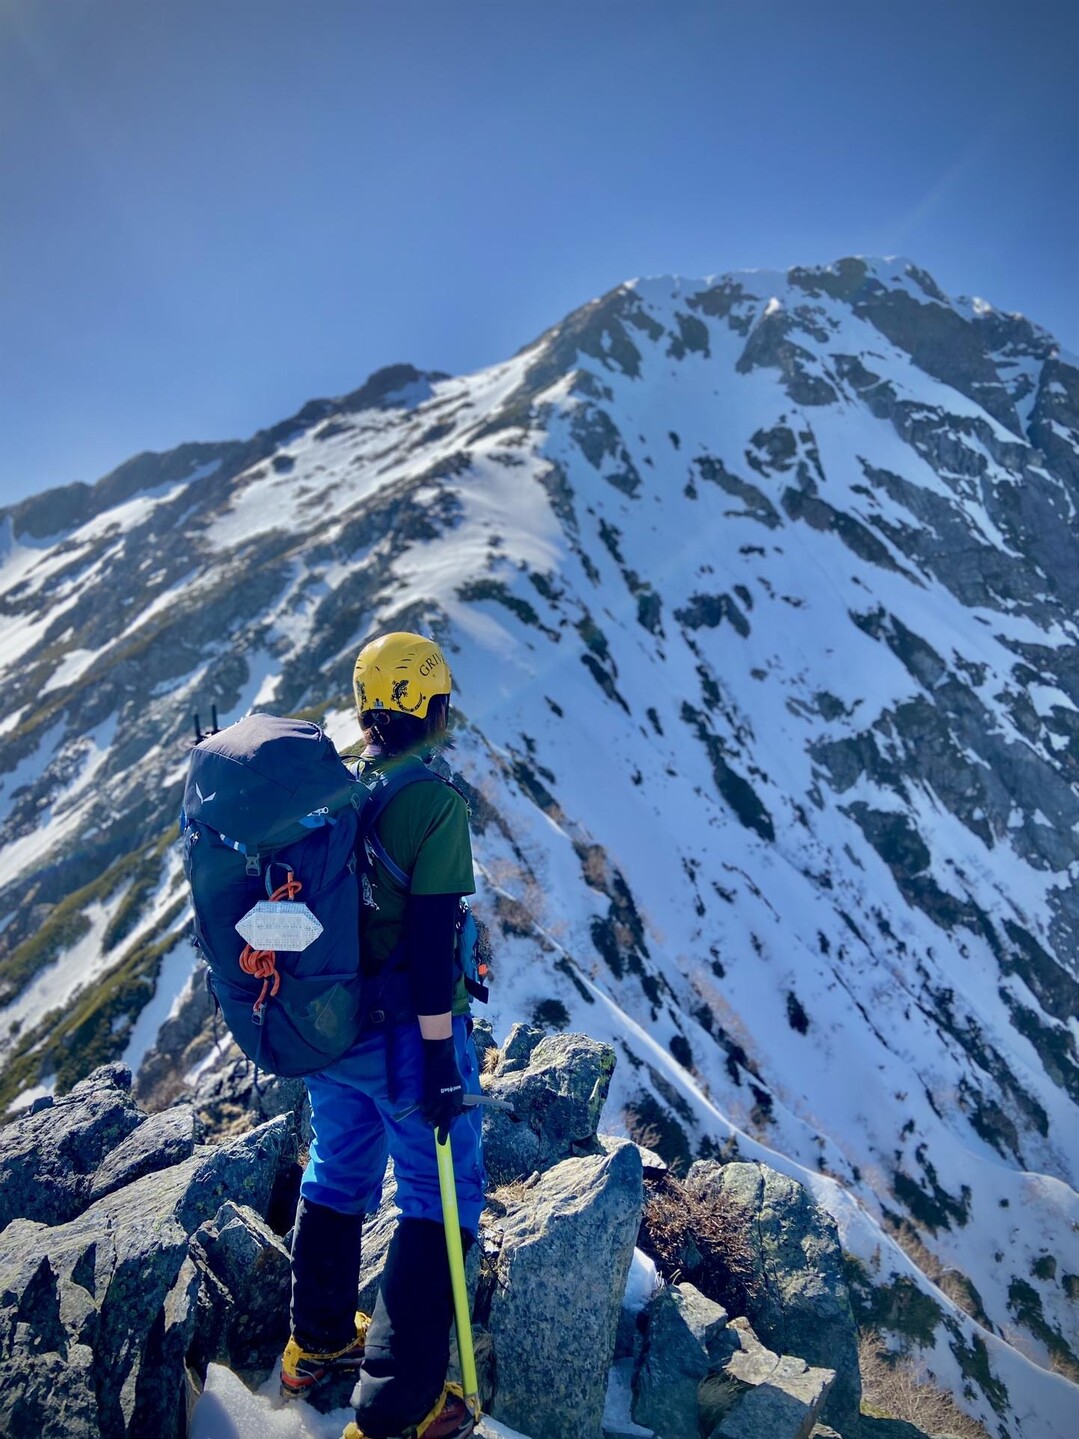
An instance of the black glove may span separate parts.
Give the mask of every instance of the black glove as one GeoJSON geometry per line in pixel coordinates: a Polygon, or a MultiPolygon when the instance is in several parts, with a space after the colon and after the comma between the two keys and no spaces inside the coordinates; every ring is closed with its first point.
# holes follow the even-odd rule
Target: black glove
{"type": "Polygon", "coordinates": [[[420,1110],[424,1120],[435,1128],[439,1142],[445,1142],[452,1119],[464,1111],[464,1086],[456,1055],[454,1040],[452,1036],[442,1039],[423,1039],[424,1065],[423,1087],[420,1110]]]}

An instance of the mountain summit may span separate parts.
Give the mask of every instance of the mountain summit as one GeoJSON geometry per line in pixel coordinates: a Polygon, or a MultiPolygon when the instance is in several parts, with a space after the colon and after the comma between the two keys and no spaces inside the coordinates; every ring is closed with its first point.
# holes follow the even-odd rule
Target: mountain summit
{"type": "Polygon", "coordinates": [[[683,1169],[696,1157],[759,1157],[803,1180],[838,1221],[866,1319],[921,1346],[933,1371],[1000,1434],[1060,1439],[1077,1410],[1079,999],[1079,363],[1027,319],[946,294],[913,263],[849,258],[828,267],[627,283],[576,311],[506,363],[460,378],[395,367],[248,440],[140,456],[96,484],[46,493],[0,514],[0,1004],[3,1104],[19,1108],[113,1058],[139,1064],[189,978],[188,911],[173,839],[192,710],[232,720],[252,708],[323,717],[335,740],[354,737],[348,686],[355,649],[378,630],[419,627],[437,635],[454,668],[458,742],[451,757],[472,797],[481,913],[495,934],[494,1018],[584,1029],[619,1052],[611,1099],[625,1129],[683,1169]]]}

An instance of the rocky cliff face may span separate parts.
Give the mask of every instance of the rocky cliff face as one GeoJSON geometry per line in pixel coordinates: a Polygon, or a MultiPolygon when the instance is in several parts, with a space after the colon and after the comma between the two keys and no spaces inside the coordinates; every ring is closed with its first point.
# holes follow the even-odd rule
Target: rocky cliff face
{"type": "MultiPolygon", "coordinates": [[[[495,1017],[587,1029],[622,1057],[612,1092],[621,1125],[685,1172],[696,1158],[763,1157],[806,1182],[834,1215],[880,1316],[903,1323],[902,1285],[925,1296],[915,1329],[942,1378],[1011,1432],[1038,1436],[1043,1395],[1077,1375],[1076,1099],[1079,650],[1076,645],[1079,368],[1044,331],[978,301],[951,300],[917,266],[849,259],[827,268],[627,284],[576,312],[507,364],[452,380],[397,367],[338,401],[319,401],[255,440],[141,457],[95,486],[44,494],[1,517],[0,614],[5,703],[0,729],[0,1024],[5,1106],[66,1089],[102,1060],[142,1061],[189,976],[185,900],[172,838],[192,709],[232,719],[252,706],[324,717],[335,738],[351,737],[347,680],[357,644],[380,628],[429,627],[448,649],[457,685],[459,775],[472,796],[482,911],[496,939],[495,1017]]],[[[170,1099],[210,1047],[195,991],[169,1020],[143,1084],[170,1099]]]]}

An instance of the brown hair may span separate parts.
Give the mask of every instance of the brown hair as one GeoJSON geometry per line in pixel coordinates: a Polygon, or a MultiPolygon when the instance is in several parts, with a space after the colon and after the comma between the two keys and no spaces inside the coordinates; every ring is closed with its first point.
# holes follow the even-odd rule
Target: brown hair
{"type": "Polygon", "coordinates": [[[437,748],[448,748],[452,742],[448,732],[449,696],[435,695],[429,699],[426,716],[422,718],[396,711],[380,710],[368,710],[360,713],[359,720],[366,743],[376,745],[381,753],[388,756],[396,756],[411,752],[422,754],[437,748]]]}

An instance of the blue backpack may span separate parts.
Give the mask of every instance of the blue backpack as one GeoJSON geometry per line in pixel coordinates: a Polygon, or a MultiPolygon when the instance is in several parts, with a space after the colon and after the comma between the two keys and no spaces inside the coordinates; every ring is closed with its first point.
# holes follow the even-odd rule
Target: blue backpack
{"type": "Polygon", "coordinates": [[[207,983],[239,1047],[259,1068],[290,1076],[312,1073],[339,1058],[356,1039],[363,1011],[356,853],[361,811],[366,796],[318,725],[256,713],[204,739],[192,750],[181,818],[184,865],[195,907],[195,942],[209,966],[207,983]],[[246,945],[235,926],[254,916],[253,942],[246,945]]]}
{"type": "MultiPolygon", "coordinates": [[[[258,1068],[291,1078],[315,1072],[336,1061],[355,1041],[371,1007],[379,1003],[377,976],[365,976],[360,952],[358,868],[375,852],[407,889],[409,877],[392,862],[374,833],[375,821],[395,794],[409,782],[443,778],[419,764],[368,786],[348,770],[319,726],[306,722],[257,713],[200,740],[192,750],[181,817],[184,868],[193,896],[195,942],[208,966],[207,983],[233,1037],[258,1068]]],[[[477,964],[475,923],[466,905],[458,924],[458,955],[468,974],[477,964]]]]}

